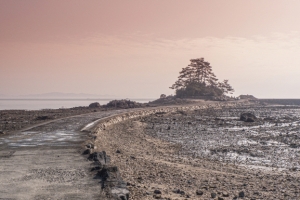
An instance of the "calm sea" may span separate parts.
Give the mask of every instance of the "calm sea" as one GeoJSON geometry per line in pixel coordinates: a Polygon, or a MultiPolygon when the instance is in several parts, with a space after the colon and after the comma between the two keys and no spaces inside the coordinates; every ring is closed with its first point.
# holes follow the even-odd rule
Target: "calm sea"
{"type": "MultiPolygon", "coordinates": [[[[114,99],[0,99],[0,110],[18,109],[27,110],[51,109],[68,108],[69,108],[81,106],[87,106],[91,103],[95,102],[99,102],[101,105],[105,104],[114,99]]],[[[130,99],[130,100],[142,103],[146,103],[150,101],[153,101],[155,99],[130,99]]]]}

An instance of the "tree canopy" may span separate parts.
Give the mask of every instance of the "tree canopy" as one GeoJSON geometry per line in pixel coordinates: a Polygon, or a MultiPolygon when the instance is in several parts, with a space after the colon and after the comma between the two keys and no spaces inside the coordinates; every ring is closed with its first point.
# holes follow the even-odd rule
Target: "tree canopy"
{"type": "Polygon", "coordinates": [[[191,62],[187,67],[183,68],[179,73],[178,79],[170,88],[176,90],[176,96],[180,97],[197,96],[220,96],[225,94],[234,92],[234,90],[228,82],[228,79],[218,83],[218,80],[213,72],[209,62],[205,61],[204,58],[198,58],[196,59],[191,59],[190,62],[191,62]]]}

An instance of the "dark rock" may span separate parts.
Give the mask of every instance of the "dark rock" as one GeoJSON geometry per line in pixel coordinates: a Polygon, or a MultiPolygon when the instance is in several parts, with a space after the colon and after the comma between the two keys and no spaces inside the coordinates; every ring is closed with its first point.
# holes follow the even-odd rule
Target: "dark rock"
{"type": "Polygon", "coordinates": [[[35,120],[49,120],[54,118],[50,116],[39,116],[35,118],[37,119],[35,120]]]}
{"type": "Polygon", "coordinates": [[[93,102],[95,103],[91,103],[89,106],[89,108],[99,108],[102,106],[97,102],[93,102]]]}
{"type": "Polygon", "coordinates": [[[296,144],[292,143],[294,144],[290,144],[291,149],[292,148],[296,148],[300,147],[300,145],[296,144]]]}
{"type": "Polygon", "coordinates": [[[90,149],[93,149],[94,148],[94,144],[90,144],[92,143],[86,145],[86,147],[90,149]]]}
{"type": "Polygon", "coordinates": [[[239,196],[240,198],[244,198],[245,196],[245,195],[244,191],[240,191],[242,192],[239,192],[239,196]]]}
{"type": "Polygon", "coordinates": [[[116,150],[116,153],[121,153],[121,151],[120,150],[116,150]]]}
{"type": "Polygon", "coordinates": [[[175,192],[173,193],[184,195],[185,193],[185,192],[179,189],[176,189],[172,191],[175,192]]]}
{"type": "Polygon", "coordinates": [[[154,190],[154,194],[162,194],[160,190],[154,190]]]}
{"type": "Polygon", "coordinates": [[[196,191],[196,195],[200,195],[200,196],[204,194],[202,191],[198,190],[196,191]]]}
{"type": "Polygon", "coordinates": [[[161,199],[161,194],[155,194],[154,193],[153,198],[157,199],[161,199]]]}
{"type": "Polygon", "coordinates": [[[93,161],[96,162],[97,162],[103,166],[103,165],[108,164],[110,160],[108,156],[107,156],[105,151],[101,152],[95,152],[91,154],[90,155],[88,159],[93,161]]]}
{"type": "Polygon", "coordinates": [[[87,155],[91,153],[91,149],[86,149],[85,151],[84,149],[83,155],[87,155]]]}
{"type": "Polygon", "coordinates": [[[6,134],[6,132],[1,130],[0,131],[0,135],[2,135],[6,134]]]}
{"type": "Polygon", "coordinates": [[[242,113],[240,117],[240,120],[246,122],[255,122],[257,119],[255,115],[251,113],[242,113]]]}
{"type": "Polygon", "coordinates": [[[212,194],[211,192],[211,198],[216,198],[217,194],[213,192],[212,194]]]}
{"type": "Polygon", "coordinates": [[[218,197],[218,200],[224,200],[224,198],[220,197],[218,197]]]}

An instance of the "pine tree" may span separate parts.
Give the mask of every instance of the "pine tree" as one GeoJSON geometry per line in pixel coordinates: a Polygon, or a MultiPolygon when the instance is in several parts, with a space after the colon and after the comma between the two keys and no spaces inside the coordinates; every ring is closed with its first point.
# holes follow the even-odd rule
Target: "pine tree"
{"type": "Polygon", "coordinates": [[[217,82],[218,80],[213,72],[209,62],[207,62],[202,58],[198,58],[196,59],[191,59],[190,62],[191,62],[187,67],[183,68],[179,73],[180,74],[177,81],[169,88],[175,89],[177,93],[183,94],[187,93],[190,95],[207,95],[218,96],[230,92],[234,92],[233,88],[229,84],[227,79],[222,82],[217,82]]]}

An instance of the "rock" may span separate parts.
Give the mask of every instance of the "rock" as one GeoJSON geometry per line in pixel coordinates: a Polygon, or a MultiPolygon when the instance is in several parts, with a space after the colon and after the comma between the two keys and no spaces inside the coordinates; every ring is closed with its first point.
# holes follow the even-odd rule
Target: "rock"
{"type": "Polygon", "coordinates": [[[94,148],[94,144],[90,144],[92,143],[88,144],[85,146],[89,149],[93,149],[94,148]]]}
{"type": "Polygon", "coordinates": [[[84,149],[83,155],[86,155],[91,154],[91,149],[86,149],[85,151],[84,149]]]}
{"type": "Polygon", "coordinates": [[[197,190],[196,193],[196,195],[201,195],[199,196],[203,195],[203,192],[199,190],[197,190]]]}
{"type": "Polygon", "coordinates": [[[293,143],[291,144],[290,145],[291,148],[296,148],[300,147],[300,145],[293,143]]]}
{"type": "Polygon", "coordinates": [[[257,119],[255,115],[251,113],[242,113],[240,117],[240,120],[246,122],[255,122],[257,119]]]}
{"type": "Polygon", "coordinates": [[[245,195],[244,191],[240,191],[242,192],[239,192],[239,196],[240,198],[244,198],[245,196],[245,195]]]}
{"type": "Polygon", "coordinates": [[[229,197],[229,194],[226,192],[222,192],[223,197],[229,197]]]}
{"type": "Polygon", "coordinates": [[[102,166],[109,163],[110,159],[109,156],[107,156],[105,151],[101,152],[95,152],[91,154],[90,155],[88,159],[98,163],[102,165],[102,166]]]}
{"type": "Polygon", "coordinates": [[[218,197],[218,200],[224,200],[224,198],[220,197],[218,197]]]}
{"type": "Polygon", "coordinates": [[[173,193],[184,195],[185,193],[185,192],[179,189],[176,189],[172,191],[175,192],[173,193]]]}
{"type": "Polygon", "coordinates": [[[121,153],[121,151],[120,150],[116,150],[116,153],[121,153]]]}
{"type": "Polygon", "coordinates": [[[0,131],[0,135],[2,135],[6,134],[6,132],[1,130],[0,131]]]}
{"type": "Polygon", "coordinates": [[[154,193],[153,198],[157,199],[161,199],[161,194],[155,194],[154,193]]]}
{"type": "Polygon", "coordinates": [[[211,198],[216,198],[217,194],[213,192],[212,194],[211,192],[211,198]]]}
{"type": "Polygon", "coordinates": [[[93,102],[95,103],[91,103],[89,106],[89,108],[99,108],[102,106],[97,102],[93,102]]]}
{"type": "Polygon", "coordinates": [[[154,194],[162,194],[160,190],[154,190],[154,194]]]}
{"type": "Polygon", "coordinates": [[[49,120],[54,118],[50,116],[39,116],[35,118],[37,119],[35,120],[49,120]]]}

